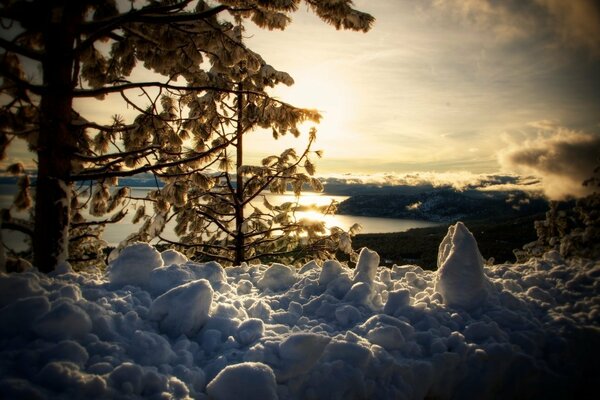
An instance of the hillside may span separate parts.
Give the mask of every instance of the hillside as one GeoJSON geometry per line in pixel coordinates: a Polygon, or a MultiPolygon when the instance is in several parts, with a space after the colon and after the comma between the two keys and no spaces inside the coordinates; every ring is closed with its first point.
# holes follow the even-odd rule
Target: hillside
{"type": "Polygon", "coordinates": [[[493,258],[499,262],[515,262],[513,251],[536,239],[534,221],[544,219],[544,214],[548,209],[548,201],[521,191],[483,191],[471,189],[460,191],[448,187],[416,186],[376,186],[338,185],[327,189],[352,196],[339,204],[338,214],[372,217],[412,219],[440,222],[440,226],[427,228],[412,229],[406,232],[361,234],[356,236],[353,241],[355,248],[367,247],[378,251],[385,265],[413,263],[428,269],[436,269],[437,246],[446,233],[449,225],[457,221],[467,221],[478,242],[482,253],[486,259],[493,258]]]}
{"type": "Polygon", "coordinates": [[[548,203],[544,198],[532,197],[523,192],[484,192],[476,190],[458,191],[448,188],[438,188],[420,191],[382,188],[377,192],[373,192],[353,195],[338,206],[338,214],[390,218],[415,219],[440,222],[451,222],[459,220],[492,220],[497,221],[526,216],[547,211],[548,203]]]}
{"type": "MultiPolygon", "coordinates": [[[[382,264],[391,265],[415,264],[434,271],[436,267],[438,246],[441,240],[447,232],[448,224],[444,224],[437,227],[412,229],[405,232],[391,233],[360,234],[353,238],[353,247],[358,248],[366,247],[376,250],[381,256],[382,264]]],[[[470,221],[468,225],[477,240],[482,254],[486,259],[493,258],[497,262],[515,262],[513,250],[522,248],[522,246],[535,240],[536,234],[534,227],[534,221],[544,219],[544,213],[502,221],[470,221]]]]}

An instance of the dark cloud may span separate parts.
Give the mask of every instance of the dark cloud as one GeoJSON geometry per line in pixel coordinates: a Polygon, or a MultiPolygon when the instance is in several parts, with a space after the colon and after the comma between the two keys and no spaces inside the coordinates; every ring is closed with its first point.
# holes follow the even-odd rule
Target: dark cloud
{"type": "Polygon", "coordinates": [[[535,0],[546,9],[553,20],[554,24],[554,32],[560,39],[563,43],[583,47],[589,50],[596,56],[600,56],[600,3],[596,0],[535,0]]]}
{"type": "Polygon", "coordinates": [[[561,128],[557,128],[551,135],[540,136],[536,139],[513,144],[499,154],[499,160],[504,169],[524,173],[533,174],[541,179],[544,192],[552,199],[562,199],[568,197],[579,197],[590,193],[592,189],[583,185],[584,180],[592,177],[594,169],[600,164],[600,135],[578,132],[561,128]]]}
{"type": "Polygon", "coordinates": [[[491,31],[501,41],[507,41],[535,37],[547,40],[553,43],[559,43],[564,46],[575,48],[584,48],[596,57],[600,57],[600,3],[596,0],[505,0],[501,1],[493,0],[436,0],[432,3],[480,29],[491,31]]]}

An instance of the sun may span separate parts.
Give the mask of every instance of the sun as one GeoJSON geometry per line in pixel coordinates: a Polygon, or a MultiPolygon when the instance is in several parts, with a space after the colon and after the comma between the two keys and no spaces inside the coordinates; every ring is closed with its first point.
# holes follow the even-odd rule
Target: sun
{"type": "MultiPolygon", "coordinates": [[[[280,100],[297,107],[318,110],[322,116],[321,122],[317,124],[311,121],[305,122],[298,127],[305,135],[313,125],[317,129],[317,139],[314,149],[324,150],[325,157],[343,154],[348,149],[340,147],[340,143],[344,143],[345,135],[349,132],[352,118],[356,111],[355,100],[351,90],[342,73],[335,75],[331,74],[331,69],[313,67],[313,68],[304,69],[299,73],[292,74],[295,83],[290,86],[279,85],[271,91],[272,95],[280,100]],[[329,72],[323,75],[323,71],[329,72]]],[[[274,142],[269,130],[262,134],[254,135],[250,143],[253,152],[260,154],[267,151],[273,154],[286,148],[300,149],[305,143],[302,136],[300,140],[290,135],[283,136],[274,142]]]]}
{"type": "MultiPolygon", "coordinates": [[[[344,132],[348,130],[348,125],[355,110],[354,95],[342,72],[334,75],[331,67],[327,69],[323,67],[318,69],[314,68],[304,70],[294,76],[295,84],[282,89],[281,97],[291,104],[306,108],[317,109],[323,116],[318,128],[320,135],[319,143],[324,144],[332,141],[337,143],[344,137],[344,132]],[[323,71],[328,72],[323,75],[323,71]],[[329,140],[321,140],[326,138],[329,140]]],[[[328,154],[334,148],[325,149],[328,154]]]]}

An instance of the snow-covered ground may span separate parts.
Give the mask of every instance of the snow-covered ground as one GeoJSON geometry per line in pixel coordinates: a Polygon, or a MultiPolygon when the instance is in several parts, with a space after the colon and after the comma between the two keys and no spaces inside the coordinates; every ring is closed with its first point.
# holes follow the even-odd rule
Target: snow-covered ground
{"type": "Polygon", "coordinates": [[[48,277],[33,271],[0,276],[0,397],[8,399],[68,398],[155,399],[185,398],[244,399],[440,399],[585,398],[595,386],[600,356],[600,261],[562,260],[556,252],[519,264],[485,266],[471,233],[460,223],[450,229],[440,247],[438,272],[426,271],[417,266],[379,267],[379,255],[364,248],[355,271],[329,260],[319,267],[314,261],[297,270],[283,264],[247,265],[225,269],[215,262],[196,265],[174,250],[160,253],[148,244],[138,243],[123,250],[106,272],[73,273],[66,264],[48,277]]]}

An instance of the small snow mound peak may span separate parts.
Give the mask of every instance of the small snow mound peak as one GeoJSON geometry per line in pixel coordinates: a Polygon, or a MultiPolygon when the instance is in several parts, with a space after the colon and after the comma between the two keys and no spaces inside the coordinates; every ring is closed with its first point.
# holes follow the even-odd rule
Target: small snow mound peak
{"type": "Polygon", "coordinates": [[[178,264],[176,265],[182,264],[188,261],[188,258],[183,254],[173,249],[168,249],[162,252],[161,253],[161,257],[165,266],[168,266],[174,264],[178,264]]]}
{"type": "Polygon", "coordinates": [[[462,222],[458,222],[454,225],[449,227],[448,232],[439,246],[438,261],[438,267],[435,286],[435,290],[443,297],[445,304],[466,309],[476,308],[487,296],[486,287],[486,280],[483,269],[483,258],[480,253],[475,238],[462,222]]]}
{"type": "Polygon", "coordinates": [[[118,286],[133,285],[141,287],[145,287],[148,283],[151,271],[155,269],[163,266],[163,260],[160,253],[151,245],[147,243],[138,242],[124,248],[115,260],[111,262],[108,268],[108,276],[111,283],[118,286]]]}
{"type": "Polygon", "coordinates": [[[379,255],[375,252],[365,247],[361,251],[357,263],[355,270],[355,274],[353,279],[353,283],[363,282],[369,284],[371,284],[375,279],[377,273],[377,269],[379,265],[380,259],[379,255]]]}
{"type": "Polygon", "coordinates": [[[197,333],[207,320],[214,292],[209,282],[205,279],[201,279],[178,286],[172,289],[155,299],[150,308],[150,319],[159,322],[160,330],[175,338],[183,334],[189,337],[197,333]]]}
{"type": "Polygon", "coordinates": [[[278,399],[277,390],[277,386],[273,370],[265,364],[257,362],[245,362],[234,365],[230,365],[223,369],[207,386],[207,392],[210,398],[216,400],[228,400],[232,399],[243,400],[274,400],[278,399]]]}
{"type": "Polygon", "coordinates": [[[213,288],[218,289],[223,284],[227,282],[225,270],[219,263],[215,261],[211,261],[204,263],[199,264],[194,262],[189,261],[184,266],[190,269],[193,273],[197,279],[205,279],[209,281],[213,288]]]}
{"type": "Polygon", "coordinates": [[[292,267],[277,263],[273,263],[264,273],[263,275],[257,283],[258,287],[263,290],[267,290],[268,289],[275,292],[288,289],[297,281],[297,277],[292,267]]]}
{"type": "Polygon", "coordinates": [[[318,281],[320,285],[326,285],[336,278],[342,273],[343,269],[342,265],[336,260],[328,260],[323,263],[319,277],[319,281],[318,281]]]}
{"type": "Polygon", "coordinates": [[[55,266],[54,273],[57,274],[64,274],[73,273],[74,271],[71,265],[68,261],[64,261],[59,263],[55,266]]]}

